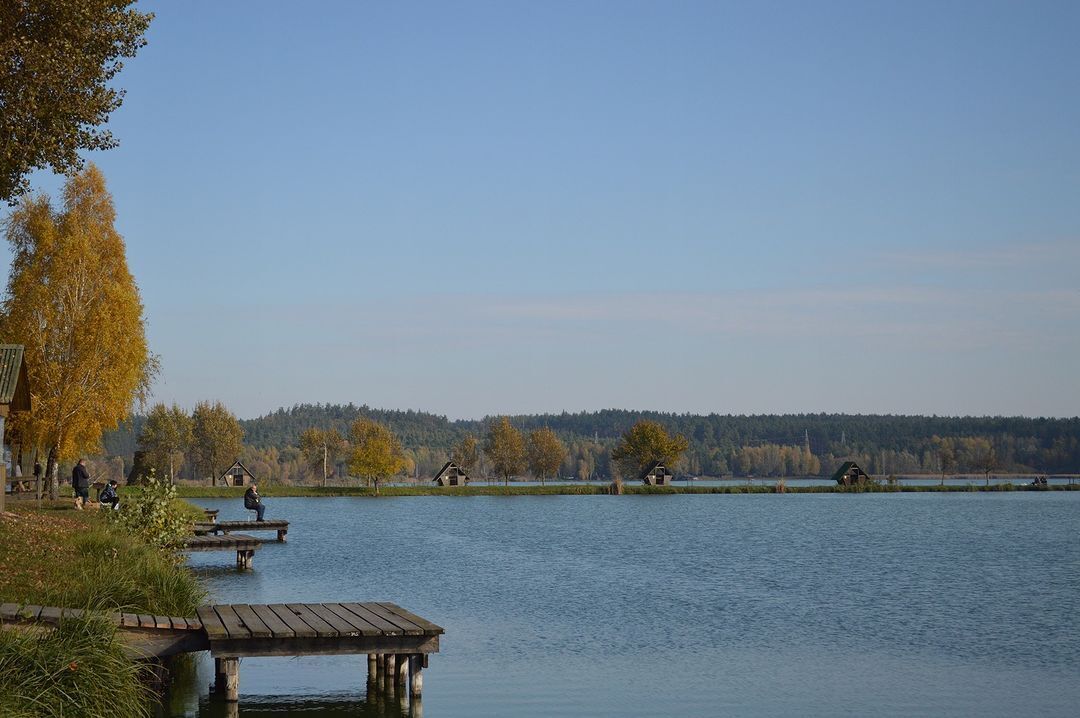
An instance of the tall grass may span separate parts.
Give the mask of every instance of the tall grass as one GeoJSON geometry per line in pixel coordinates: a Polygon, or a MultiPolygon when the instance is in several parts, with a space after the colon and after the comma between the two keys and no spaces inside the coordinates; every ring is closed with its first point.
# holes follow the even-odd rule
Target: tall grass
{"type": "Polygon", "coordinates": [[[151,715],[153,693],[147,686],[145,667],[125,655],[115,627],[101,617],[89,614],[83,617],[66,619],[54,630],[0,630],[0,714],[6,718],[67,718],[75,716],[86,718],[143,718],[151,715]]]}

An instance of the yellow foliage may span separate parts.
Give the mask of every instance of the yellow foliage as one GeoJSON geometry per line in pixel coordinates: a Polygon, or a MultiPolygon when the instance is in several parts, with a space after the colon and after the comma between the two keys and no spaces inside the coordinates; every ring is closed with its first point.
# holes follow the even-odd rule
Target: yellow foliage
{"type": "Polygon", "coordinates": [[[24,199],[7,221],[6,234],[14,256],[0,323],[0,334],[5,342],[24,344],[34,411],[20,418],[18,427],[24,444],[50,447],[58,459],[70,459],[96,448],[104,430],[113,428],[132,411],[133,405],[144,400],[158,364],[148,349],[144,331],[143,309],[137,286],[127,267],[124,242],[114,227],[115,212],[101,172],[92,164],[65,184],[63,210],[54,211],[47,196],[24,199]]]}

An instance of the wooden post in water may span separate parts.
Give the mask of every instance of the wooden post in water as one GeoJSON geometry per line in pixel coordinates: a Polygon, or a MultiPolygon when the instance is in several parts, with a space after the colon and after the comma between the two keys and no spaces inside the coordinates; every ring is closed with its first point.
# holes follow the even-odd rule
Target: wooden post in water
{"type": "Polygon", "coordinates": [[[397,674],[395,678],[398,688],[404,693],[410,668],[410,658],[406,655],[402,655],[398,657],[397,666],[397,674]]]}
{"type": "Polygon", "coordinates": [[[377,662],[377,654],[367,654],[367,691],[369,696],[373,695],[376,690],[378,669],[377,662]]]}
{"type": "Polygon", "coordinates": [[[383,690],[391,697],[395,694],[396,682],[396,670],[397,658],[396,654],[386,654],[386,673],[385,671],[383,690]]]}
{"type": "Polygon", "coordinates": [[[381,693],[383,689],[383,685],[385,677],[386,665],[386,654],[377,654],[376,691],[381,693]]]}
{"type": "Polygon", "coordinates": [[[237,549],[237,568],[240,570],[252,569],[253,565],[254,549],[237,549]]]}
{"type": "Polygon", "coordinates": [[[224,673],[224,697],[226,701],[233,702],[238,701],[239,676],[239,658],[235,657],[222,658],[224,673]]]}
{"type": "Polygon", "coordinates": [[[409,668],[410,684],[409,688],[411,697],[414,701],[418,700],[422,694],[422,679],[423,655],[412,655],[409,661],[409,668]]]}
{"type": "Polygon", "coordinates": [[[225,683],[225,671],[223,663],[224,659],[215,656],[214,661],[214,679],[213,690],[215,694],[223,694],[225,683]]]}

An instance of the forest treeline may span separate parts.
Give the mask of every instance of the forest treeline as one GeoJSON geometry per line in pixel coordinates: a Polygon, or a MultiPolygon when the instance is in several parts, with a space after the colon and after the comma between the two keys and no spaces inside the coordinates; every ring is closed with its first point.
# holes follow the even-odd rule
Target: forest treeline
{"type": "MultiPolygon", "coordinates": [[[[1080,418],[960,417],[824,414],[763,415],[701,415],[622,410],[510,416],[511,424],[524,433],[548,426],[569,449],[560,476],[604,480],[612,477],[611,451],[621,436],[640,420],[651,420],[688,439],[689,447],[676,469],[683,476],[750,476],[831,475],[843,460],[856,460],[871,474],[1023,472],[1080,473],[1080,418]]],[[[430,478],[449,458],[452,447],[467,436],[484,437],[492,420],[455,420],[422,411],[387,410],[355,405],[302,404],[239,422],[245,432],[241,458],[255,474],[293,482],[314,480],[323,471],[307,462],[299,447],[301,434],[310,428],[334,429],[346,436],[353,421],[362,416],[387,426],[401,441],[408,459],[407,474],[430,478]]],[[[144,418],[138,415],[104,438],[105,453],[130,462],[144,418]]],[[[330,469],[335,476],[346,474],[343,460],[330,469]]],[[[481,456],[479,475],[489,474],[481,456]]]]}

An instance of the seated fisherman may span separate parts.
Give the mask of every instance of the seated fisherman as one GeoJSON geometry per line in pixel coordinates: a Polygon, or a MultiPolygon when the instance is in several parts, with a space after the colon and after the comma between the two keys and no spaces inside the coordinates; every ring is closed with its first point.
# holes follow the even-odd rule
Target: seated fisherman
{"type": "Polygon", "coordinates": [[[108,484],[101,491],[98,498],[101,505],[108,505],[114,510],[119,510],[119,497],[117,491],[117,482],[114,480],[109,480],[108,484]]]}
{"type": "Polygon", "coordinates": [[[244,494],[244,505],[246,509],[257,511],[257,521],[262,522],[264,518],[265,505],[261,502],[261,498],[258,493],[256,484],[253,482],[244,494]]]}

